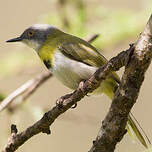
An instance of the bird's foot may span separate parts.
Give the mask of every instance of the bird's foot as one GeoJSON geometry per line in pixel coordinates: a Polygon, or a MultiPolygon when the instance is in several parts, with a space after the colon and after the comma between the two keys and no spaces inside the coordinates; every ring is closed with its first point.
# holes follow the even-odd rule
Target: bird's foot
{"type": "Polygon", "coordinates": [[[75,103],[71,108],[73,109],[77,107],[77,103],[75,103]]]}
{"type": "Polygon", "coordinates": [[[78,90],[79,90],[84,93],[85,92],[84,87],[85,81],[87,80],[83,80],[79,83],[78,90]]]}
{"type": "MultiPolygon", "coordinates": [[[[56,105],[60,108],[64,107],[63,106],[64,101],[69,98],[72,94],[73,93],[69,94],[68,94],[64,96],[62,96],[58,99],[56,101],[56,105]]],[[[70,108],[76,108],[77,104],[73,104],[75,105],[70,108]]]]}
{"type": "MultiPolygon", "coordinates": [[[[84,93],[85,93],[84,86],[84,85],[86,81],[87,80],[83,80],[79,83],[78,90],[79,90],[84,93]]],[[[91,95],[86,94],[86,96],[90,97],[89,96],[91,95]]]]}

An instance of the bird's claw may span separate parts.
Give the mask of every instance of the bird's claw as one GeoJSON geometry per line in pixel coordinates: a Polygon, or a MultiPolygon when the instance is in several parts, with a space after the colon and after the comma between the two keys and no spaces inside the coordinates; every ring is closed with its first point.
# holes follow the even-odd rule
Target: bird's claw
{"type": "MultiPolygon", "coordinates": [[[[83,80],[79,83],[78,90],[79,90],[85,94],[84,85],[86,81],[87,80],[83,80]]],[[[91,95],[86,94],[86,96],[90,97],[89,96],[91,95]]]]}
{"type": "Polygon", "coordinates": [[[75,103],[71,108],[73,109],[77,107],[77,103],[75,103]]]}
{"type": "MultiPolygon", "coordinates": [[[[64,100],[70,97],[72,94],[68,94],[64,96],[63,96],[56,100],[56,105],[60,108],[64,107],[63,106],[64,100]]],[[[85,92],[84,88],[84,84],[86,80],[84,80],[80,82],[78,88],[78,90],[82,91],[84,93],[85,92]]],[[[77,107],[77,103],[75,104],[71,107],[73,109],[77,107]]]]}
{"type": "MultiPolygon", "coordinates": [[[[62,96],[58,99],[56,101],[56,105],[60,108],[64,107],[63,106],[64,100],[68,99],[71,95],[72,94],[68,94],[64,96],[62,96]]],[[[74,104],[74,109],[76,107],[74,104]]]]}
{"type": "Polygon", "coordinates": [[[78,89],[79,90],[83,92],[85,92],[84,89],[84,84],[86,80],[82,80],[79,84],[78,89]]]}
{"type": "Polygon", "coordinates": [[[63,99],[64,96],[61,97],[56,100],[56,104],[60,109],[63,105],[64,97],[63,99]]]}

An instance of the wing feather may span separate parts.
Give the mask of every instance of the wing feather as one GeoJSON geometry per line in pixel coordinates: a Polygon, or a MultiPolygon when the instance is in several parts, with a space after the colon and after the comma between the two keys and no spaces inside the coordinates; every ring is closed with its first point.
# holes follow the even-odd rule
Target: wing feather
{"type": "Polygon", "coordinates": [[[81,43],[63,43],[63,44],[59,46],[59,50],[65,55],[71,58],[72,59],[76,60],[80,62],[82,62],[88,65],[94,66],[95,67],[99,67],[103,65],[107,62],[106,58],[99,53],[94,47],[94,49],[81,43]]]}
{"type": "MultiPolygon", "coordinates": [[[[84,42],[86,43],[82,43],[80,40],[78,43],[70,42],[72,43],[67,42],[69,43],[62,43],[58,48],[64,55],[70,58],[79,62],[81,62],[90,66],[97,67],[103,66],[107,61],[107,60],[104,56],[100,54],[98,50],[91,45],[85,41],[84,42]]],[[[117,83],[120,82],[119,76],[114,72],[112,72],[111,76],[117,83]]]]}

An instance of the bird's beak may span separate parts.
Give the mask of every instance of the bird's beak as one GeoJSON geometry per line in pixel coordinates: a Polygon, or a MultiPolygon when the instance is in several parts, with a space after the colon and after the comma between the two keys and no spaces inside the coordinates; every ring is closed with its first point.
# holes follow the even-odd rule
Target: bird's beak
{"type": "Polygon", "coordinates": [[[20,37],[16,37],[18,38],[14,38],[6,41],[7,42],[15,42],[22,41],[22,38],[20,37]]]}

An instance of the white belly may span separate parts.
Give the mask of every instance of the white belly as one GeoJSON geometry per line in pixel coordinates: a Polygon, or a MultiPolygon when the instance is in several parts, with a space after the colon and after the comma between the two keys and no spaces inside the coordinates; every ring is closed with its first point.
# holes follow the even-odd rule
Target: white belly
{"type": "Polygon", "coordinates": [[[74,60],[72,60],[62,54],[62,53],[58,51],[55,53],[55,57],[52,66],[52,68],[50,69],[54,76],[56,76],[56,78],[60,80],[63,84],[72,89],[76,89],[78,86],[80,82],[80,81],[88,79],[97,69],[98,68],[92,67],[90,66],[74,60]]]}

